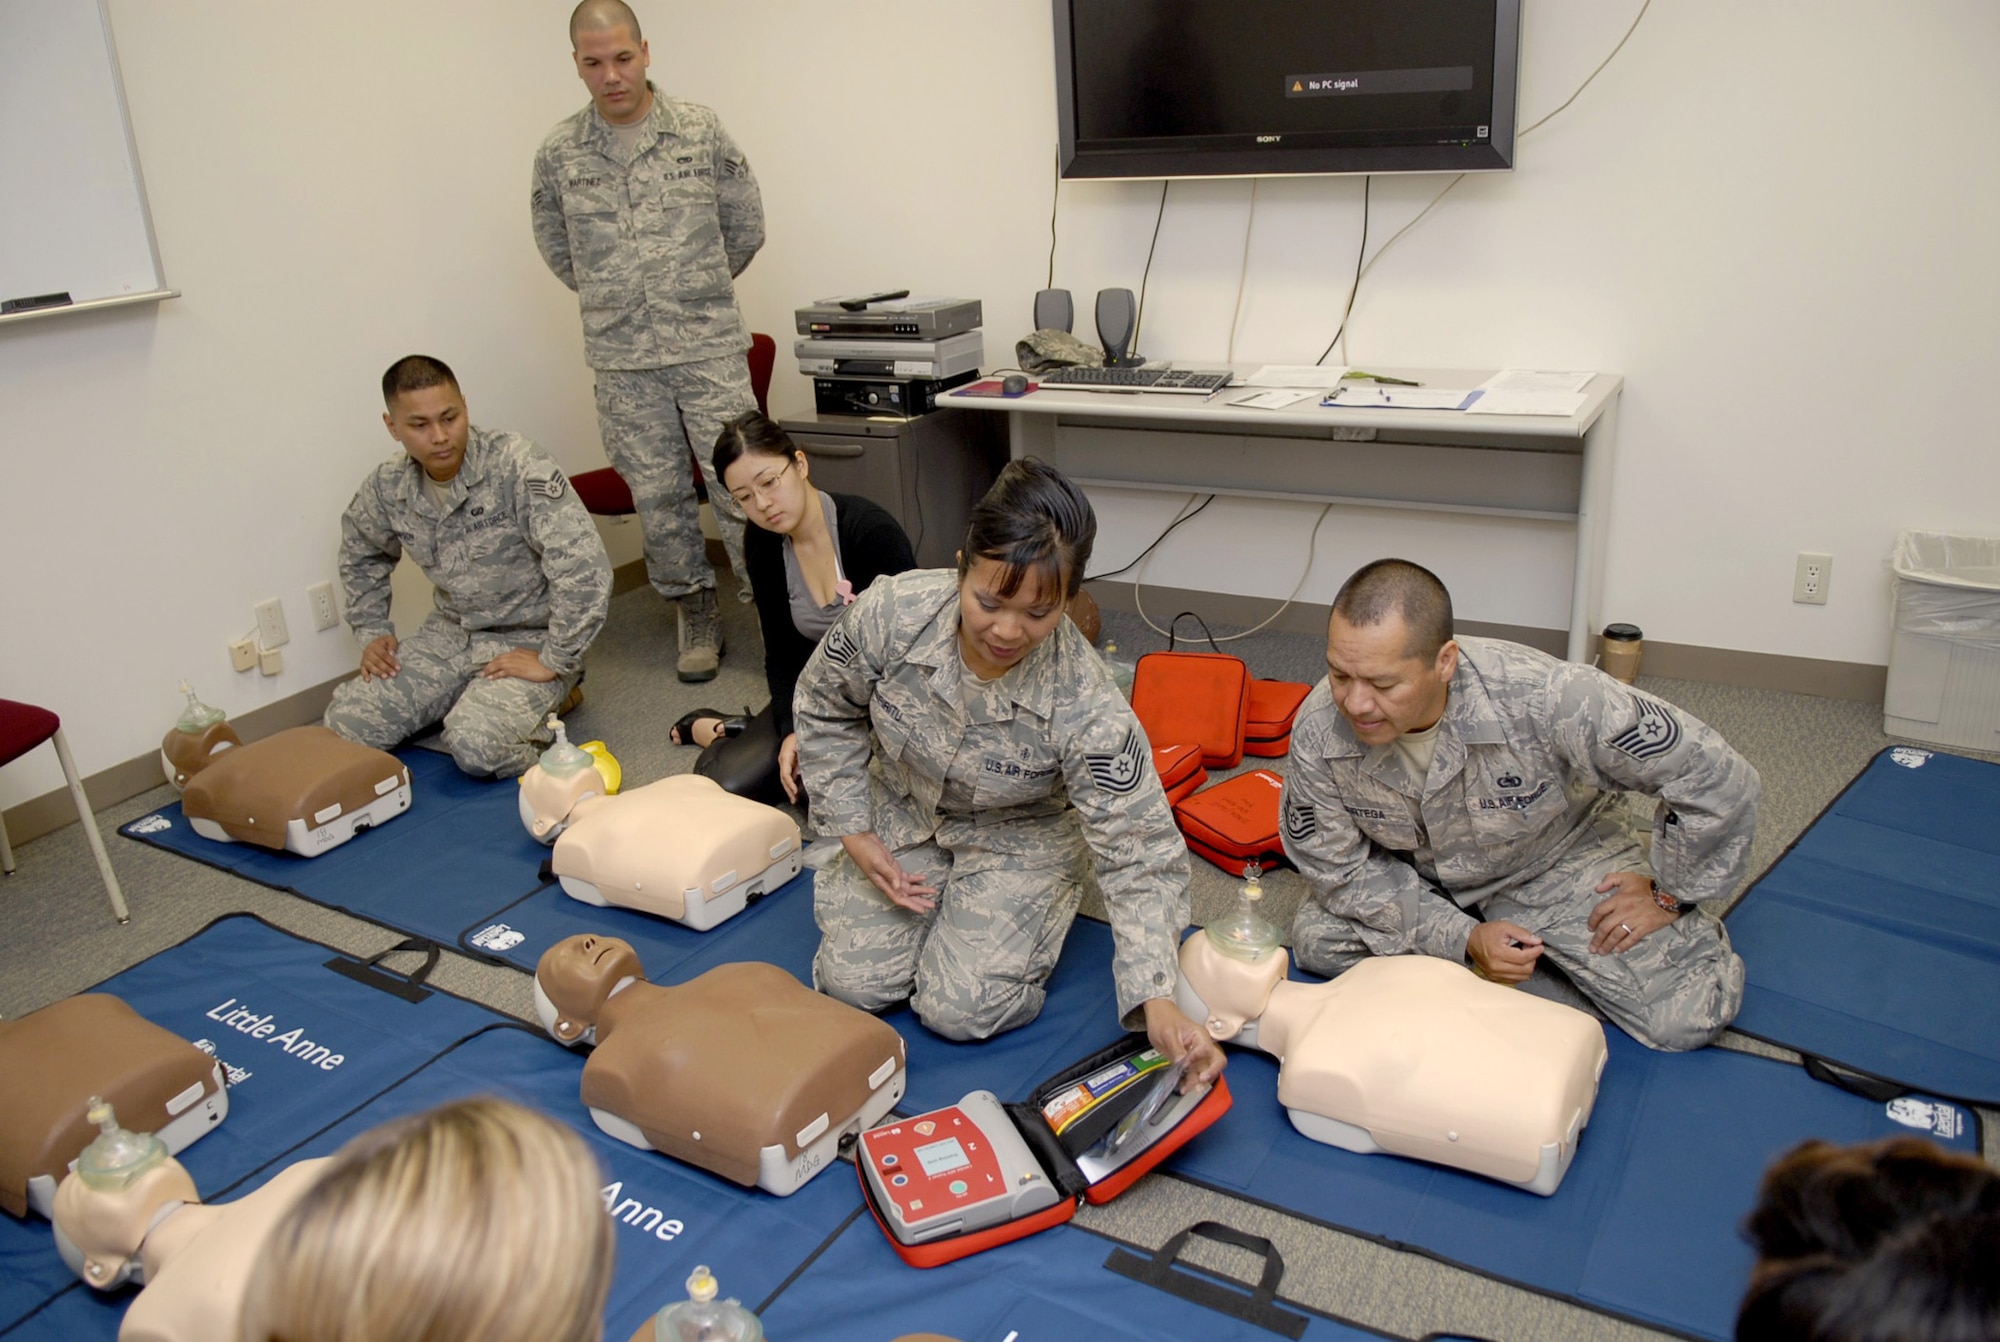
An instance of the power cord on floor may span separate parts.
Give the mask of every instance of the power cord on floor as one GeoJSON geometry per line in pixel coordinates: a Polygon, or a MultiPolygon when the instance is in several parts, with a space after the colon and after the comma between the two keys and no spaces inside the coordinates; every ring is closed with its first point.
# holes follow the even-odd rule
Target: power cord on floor
{"type": "MultiPolygon", "coordinates": [[[[1214,642],[1228,642],[1247,638],[1268,627],[1293,604],[1309,578],[1316,561],[1317,537],[1334,504],[1328,503],[1323,506],[1310,535],[1308,557],[1297,583],[1282,603],[1260,623],[1236,634],[1217,637],[1214,642]]],[[[1142,585],[1144,566],[1151,554],[1153,546],[1136,562],[1140,567],[1133,579],[1133,597],[1135,610],[1146,627],[1162,637],[1171,637],[1170,632],[1153,623],[1143,606],[1142,585]]]]}

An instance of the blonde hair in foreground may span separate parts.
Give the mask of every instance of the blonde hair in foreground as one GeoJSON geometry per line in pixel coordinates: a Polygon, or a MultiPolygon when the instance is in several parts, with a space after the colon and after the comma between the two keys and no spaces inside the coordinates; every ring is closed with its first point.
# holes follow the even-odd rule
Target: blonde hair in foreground
{"type": "Polygon", "coordinates": [[[274,1229],[262,1252],[246,1295],[241,1336],[249,1342],[598,1342],[612,1267],[612,1234],[600,1197],[601,1171],[576,1133],[524,1107],[494,1098],[475,1098],[382,1125],[351,1141],[335,1158],[325,1175],[274,1229]]]}

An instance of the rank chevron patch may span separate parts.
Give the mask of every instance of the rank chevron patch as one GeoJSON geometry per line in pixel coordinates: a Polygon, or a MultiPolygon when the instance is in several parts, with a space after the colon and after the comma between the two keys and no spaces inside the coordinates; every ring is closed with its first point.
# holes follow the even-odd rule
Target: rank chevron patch
{"type": "Polygon", "coordinates": [[[1641,713],[1634,725],[1611,740],[1610,745],[1638,760],[1650,760],[1667,754],[1677,746],[1682,736],[1682,729],[1675,715],[1663,705],[1651,700],[1638,698],[1641,713]]]}
{"type": "Polygon", "coordinates": [[[1135,733],[1128,730],[1119,751],[1109,754],[1086,754],[1085,761],[1089,773],[1095,783],[1106,792],[1121,796],[1131,793],[1137,786],[1149,765],[1148,752],[1135,733]]]}

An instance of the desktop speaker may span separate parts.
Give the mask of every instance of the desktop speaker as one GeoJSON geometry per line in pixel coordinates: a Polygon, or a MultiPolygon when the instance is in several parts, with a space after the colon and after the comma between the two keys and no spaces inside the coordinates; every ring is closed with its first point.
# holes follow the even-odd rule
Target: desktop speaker
{"type": "Polygon", "coordinates": [[[1129,349],[1134,333],[1136,310],[1134,295],[1130,289],[1101,289],[1096,296],[1096,324],[1107,367],[1136,366],[1145,361],[1129,349]]]}
{"type": "Polygon", "coordinates": [[[1074,316],[1071,294],[1067,289],[1044,289],[1036,294],[1034,302],[1034,325],[1037,330],[1054,329],[1066,332],[1072,331],[1074,316]]]}

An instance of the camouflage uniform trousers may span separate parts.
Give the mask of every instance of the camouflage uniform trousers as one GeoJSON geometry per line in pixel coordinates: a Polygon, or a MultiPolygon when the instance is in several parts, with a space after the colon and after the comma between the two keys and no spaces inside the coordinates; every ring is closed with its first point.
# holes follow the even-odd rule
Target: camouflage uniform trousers
{"type": "Polygon", "coordinates": [[[996,853],[977,845],[976,824],[964,818],[941,825],[939,837],[894,854],[902,867],[939,891],[934,910],[923,915],[893,905],[843,852],[817,877],[814,915],[823,936],[812,967],[816,988],[863,1010],[882,1011],[907,999],[924,1026],[951,1040],[981,1040],[1027,1024],[1038,1016],[1046,996],[1044,985],[1054,969],[1083,891],[1084,850],[1074,813],[1026,822],[1051,831],[1036,857],[996,853]]]}
{"type": "Polygon", "coordinates": [[[552,737],[545,721],[567,695],[582,672],[541,683],[515,678],[484,680],[478,674],[492,659],[518,646],[537,647],[541,637],[532,631],[469,633],[435,614],[395,650],[401,668],[393,678],[353,679],[336,688],[323,724],[347,739],[382,749],[391,748],[442,719],[442,742],[462,770],[474,776],[516,777],[532,766],[552,737]]]}
{"type": "Polygon", "coordinates": [[[669,601],[715,585],[714,570],[708,565],[688,454],[692,447],[707,481],[710,502],[743,602],[753,599],[741,548],[745,516],[711,468],[716,440],[726,422],[757,406],[743,355],[735,354],[652,369],[598,369],[595,390],[602,442],[608,458],[631,489],[643,530],[649,581],[669,601]]]}
{"type": "MultiPolygon", "coordinates": [[[[1595,886],[1608,874],[1629,871],[1651,876],[1652,869],[1628,814],[1613,813],[1600,822],[1594,840],[1580,843],[1539,876],[1479,903],[1475,915],[1487,921],[1504,920],[1522,925],[1544,938],[1544,955],[1616,1024],[1650,1047],[1670,1051],[1694,1050],[1711,1042],[1734,1018],[1742,1002],[1745,971],[1720,920],[1698,909],[1655,931],[1621,955],[1591,953],[1590,911],[1606,897],[1595,886]]],[[[1309,897],[1301,906],[1291,934],[1295,957],[1302,968],[1332,977],[1369,954],[1350,922],[1309,897]]]]}

